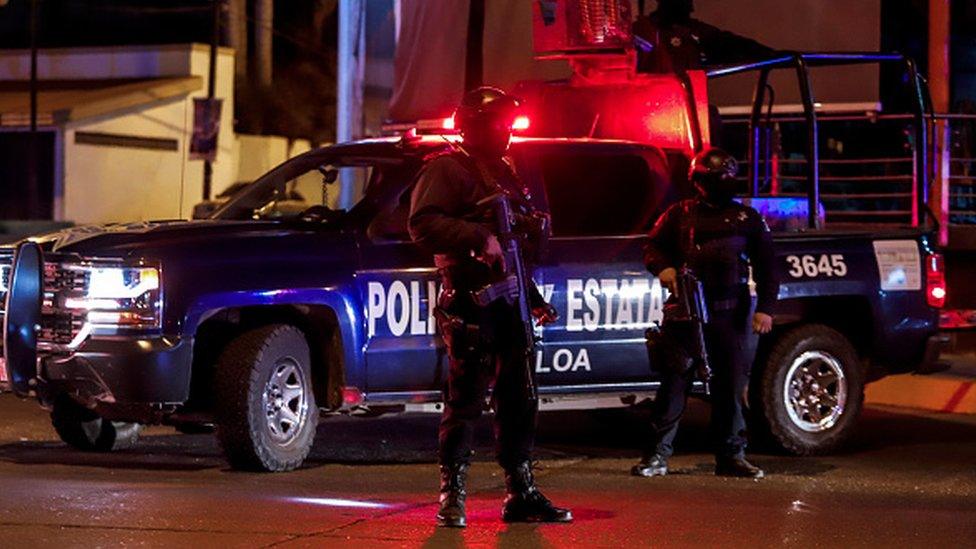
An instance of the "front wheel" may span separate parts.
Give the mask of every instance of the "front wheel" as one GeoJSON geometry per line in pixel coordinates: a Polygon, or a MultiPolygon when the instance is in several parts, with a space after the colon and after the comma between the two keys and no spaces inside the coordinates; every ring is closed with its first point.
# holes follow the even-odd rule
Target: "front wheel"
{"type": "Polygon", "coordinates": [[[117,422],[104,419],[94,411],[85,407],[66,395],[61,395],[54,402],[51,414],[52,425],[62,441],[77,449],[92,452],[108,452],[132,448],[137,443],[141,429],[140,423],[117,422]]]}
{"type": "Polygon", "coordinates": [[[242,334],[229,344],[218,360],[215,379],[217,436],[231,466],[237,469],[260,471],[288,471],[300,466],[311,449],[318,420],[318,412],[312,385],[310,351],[304,334],[294,326],[278,324],[258,328],[242,334]]]}
{"type": "Polygon", "coordinates": [[[761,410],[761,429],[779,448],[796,455],[811,455],[827,453],[838,447],[851,436],[863,404],[864,394],[864,374],[856,353],[848,339],[832,328],[822,325],[808,325],[793,329],[779,337],[768,354],[761,373],[754,381],[753,406],[761,410]]]}

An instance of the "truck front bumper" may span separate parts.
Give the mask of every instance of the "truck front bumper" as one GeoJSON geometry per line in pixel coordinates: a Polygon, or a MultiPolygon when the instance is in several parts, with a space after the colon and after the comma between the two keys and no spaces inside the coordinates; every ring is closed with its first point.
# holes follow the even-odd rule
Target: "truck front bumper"
{"type": "Polygon", "coordinates": [[[74,395],[78,400],[92,404],[178,404],[188,400],[193,338],[148,337],[144,338],[112,337],[108,338],[93,338],[82,344],[76,352],[66,356],[42,355],[39,359],[40,378],[43,382],[38,395],[44,400],[65,392],[74,395]]]}

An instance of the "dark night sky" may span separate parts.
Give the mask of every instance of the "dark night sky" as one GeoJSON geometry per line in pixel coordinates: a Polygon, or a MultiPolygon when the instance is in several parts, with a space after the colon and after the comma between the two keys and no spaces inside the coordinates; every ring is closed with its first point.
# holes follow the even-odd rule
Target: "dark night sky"
{"type": "MultiPolygon", "coordinates": [[[[96,0],[41,0],[39,15],[39,42],[42,47],[56,47],[80,45],[100,45],[205,42],[209,40],[210,18],[210,2],[206,0],[132,0],[126,1],[96,0]]],[[[0,48],[25,47],[28,43],[29,0],[9,0],[9,4],[0,9],[0,48]]]]}

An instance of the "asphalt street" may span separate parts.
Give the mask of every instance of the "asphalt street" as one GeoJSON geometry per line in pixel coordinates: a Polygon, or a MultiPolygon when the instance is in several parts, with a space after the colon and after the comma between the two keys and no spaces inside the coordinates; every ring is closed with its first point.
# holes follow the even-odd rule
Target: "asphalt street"
{"type": "Polygon", "coordinates": [[[664,547],[680,546],[911,547],[976,547],[976,416],[934,414],[875,408],[866,410],[856,442],[836,455],[808,459],[757,453],[754,458],[770,475],[762,481],[716,478],[704,439],[707,432],[704,405],[696,405],[681,435],[673,476],[644,480],[627,474],[638,454],[634,434],[643,424],[639,413],[560,412],[542,415],[539,441],[540,483],[554,501],[572,507],[577,521],[570,525],[506,525],[498,519],[504,479],[491,461],[490,422],[480,428],[478,459],[470,479],[469,527],[464,531],[434,528],[437,473],[433,461],[437,416],[410,415],[375,418],[328,418],[320,427],[314,451],[305,468],[285,475],[229,472],[211,435],[180,435],[166,427],[152,427],[135,450],[107,455],[78,453],[57,441],[45,415],[34,403],[0,396],[0,547],[180,546],[255,547],[664,547]]]}

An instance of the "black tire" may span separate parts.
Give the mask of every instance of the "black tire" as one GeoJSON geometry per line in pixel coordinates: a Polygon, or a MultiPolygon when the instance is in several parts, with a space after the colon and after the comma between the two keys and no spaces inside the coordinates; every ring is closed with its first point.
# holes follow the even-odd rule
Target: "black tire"
{"type": "Polygon", "coordinates": [[[93,452],[109,452],[132,448],[137,443],[142,426],[138,423],[117,422],[105,420],[94,411],[83,406],[66,395],[62,395],[55,400],[51,414],[52,425],[62,441],[79,450],[93,452]]]}
{"type": "Polygon", "coordinates": [[[218,360],[215,379],[217,437],[230,464],[234,469],[275,472],[293,470],[301,465],[311,449],[318,420],[318,412],[313,391],[309,346],[302,332],[293,326],[278,324],[255,329],[238,336],[224,350],[218,360]],[[301,395],[300,399],[291,395],[278,398],[274,388],[282,384],[301,395]],[[277,414],[286,414],[285,407],[290,411],[295,423],[290,427],[278,420],[277,414]],[[272,382],[272,376],[279,373],[285,377],[272,382]]]}
{"type": "Polygon", "coordinates": [[[752,408],[761,412],[758,417],[760,434],[780,449],[795,455],[818,455],[828,453],[840,446],[853,434],[864,401],[864,372],[855,350],[844,335],[825,325],[806,325],[792,329],[778,337],[770,349],[759,373],[753,378],[752,395],[752,408]],[[786,396],[787,375],[796,382],[791,385],[789,403],[786,396]],[[824,381],[823,386],[813,384],[814,380],[824,381]],[[806,365],[809,375],[803,372],[806,365]]]}

